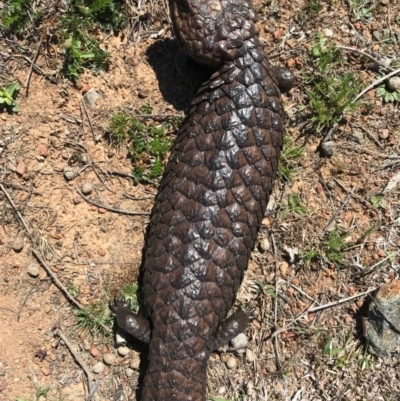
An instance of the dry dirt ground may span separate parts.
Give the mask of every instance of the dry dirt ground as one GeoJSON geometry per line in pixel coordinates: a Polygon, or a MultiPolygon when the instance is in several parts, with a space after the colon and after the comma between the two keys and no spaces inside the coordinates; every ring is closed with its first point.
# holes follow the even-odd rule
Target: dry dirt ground
{"type": "MultiPolygon", "coordinates": [[[[39,48],[39,37],[19,38],[5,33],[0,39],[0,85],[16,81],[21,84],[18,113],[0,112],[0,399],[5,401],[26,400],[84,400],[88,393],[84,364],[97,383],[92,400],[136,400],[142,347],[134,342],[126,356],[119,355],[112,338],[76,330],[76,308],[55,283],[54,276],[85,307],[106,304],[124,285],[136,282],[148,215],[158,186],[152,184],[134,185],[132,179],[108,173],[112,170],[130,174],[132,167],[125,145],[116,147],[107,140],[108,123],[112,113],[123,110],[139,115],[141,106],[151,104],[155,117],[142,121],[161,124],[166,115],[182,115],[193,94],[192,85],[178,75],[173,65],[176,49],[162,3],[144,3],[137,6],[160,10],[156,19],[142,22],[140,38],[136,29],[130,37],[128,29],[116,36],[98,33],[101,43],[113,55],[110,70],[97,73],[87,70],[75,85],[57,73],[53,84],[43,74],[59,70],[63,48],[39,48]],[[85,110],[82,104],[83,92],[91,87],[100,95],[94,108],[85,110]],[[88,197],[99,205],[86,202],[76,190],[89,183],[94,188],[88,197]],[[92,368],[108,354],[114,355],[101,373],[93,373],[92,368]],[[80,359],[79,363],[56,333],[60,329],[80,359]],[[26,84],[32,64],[25,59],[34,60],[43,73],[32,70],[27,97],[26,84]],[[62,171],[69,165],[76,175],[67,182],[62,171]],[[141,213],[134,215],[112,212],[108,207],[141,213]],[[45,263],[53,277],[44,268],[45,263]]],[[[307,87],[303,73],[310,70],[308,50],[319,33],[331,42],[363,51],[380,62],[400,60],[400,43],[379,40],[374,33],[388,30],[400,40],[399,0],[364,1],[366,8],[372,6],[371,17],[357,19],[354,12],[355,0],[258,2],[261,35],[272,63],[290,66],[299,84],[283,97],[287,118],[287,135],[299,146],[305,146],[302,156],[293,166],[295,173],[290,183],[277,179],[272,196],[275,200],[266,217],[237,302],[254,308],[254,319],[247,331],[248,351],[242,355],[226,349],[212,354],[208,371],[208,396],[213,400],[400,400],[398,353],[384,359],[367,354],[362,336],[361,317],[369,294],[310,313],[307,309],[346,299],[399,277],[400,209],[398,186],[386,192],[383,198],[376,198],[400,169],[399,104],[378,99],[375,88],[364,95],[364,106],[344,116],[331,137],[336,145],[332,157],[324,157],[318,148],[328,129],[317,135],[309,123],[307,87]],[[335,228],[346,233],[344,263],[335,265],[324,257],[308,263],[297,255],[324,246],[325,234],[335,228]],[[277,204],[283,208],[295,193],[307,213],[277,214],[277,204]]],[[[342,68],[360,78],[364,89],[380,76],[368,67],[373,61],[360,53],[342,50],[342,68]]]]}

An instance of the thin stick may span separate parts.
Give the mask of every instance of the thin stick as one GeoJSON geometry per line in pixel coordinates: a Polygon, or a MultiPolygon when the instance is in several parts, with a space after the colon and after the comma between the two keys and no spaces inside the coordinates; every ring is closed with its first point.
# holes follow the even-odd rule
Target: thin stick
{"type": "Polygon", "coordinates": [[[29,236],[31,236],[31,231],[28,226],[26,222],[24,220],[22,216],[16,207],[12,199],[8,193],[5,189],[2,184],[0,184],[0,188],[3,192],[7,198],[9,202],[17,214],[20,220],[29,236]]]}
{"type": "Polygon", "coordinates": [[[369,206],[373,205],[370,202],[358,195],[351,190],[347,189],[339,180],[334,177],[333,178],[333,179],[342,189],[343,190],[355,198],[367,205],[369,206]]]}
{"type": "Polygon", "coordinates": [[[380,287],[376,287],[376,288],[369,290],[366,291],[362,293],[356,294],[352,296],[338,301],[332,302],[312,308],[310,308],[305,312],[311,313],[324,309],[332,307],[334,307],[341,304],[366,295],[378,289],[380,287]]]}
{"type": "Polygon", "coordinates": [[[59,280],[57,277],[51,270],[47,264],[37,250],[33,249],[32,252],[52,279],[53,281],[57,286],[64,294],[70,302],[76,306],[79,309],[83,310],[84,308],[77,300],[70,295],[68,291],[59,280]]]}
{"type": "Polygon", "coordinates": [[[92,386],[94,379],[90,371],[80,356],[74,349],[72,345],[64,334],[60,329],[55,329],[54,333],[63,340],[65,344],[76,361],[81,367],[83,370],[87,378],[88,382],[89,393],[91,393],[92,387],[92,386]]]}
{"type": "Polygon", "coordinates": [[[369,54],[363,51],[358,49],[340,45],[336,45],[336,47],[342,49],[358,53],[370,59],[380,66],[390,71],[394,71],[394,69],[392,67],[388,66],[386,66],[381,62],[369,54]]]}
{"type": "Polygon", "coordinates": [[[110,211],[117,213],[125,214],[130,215],[150,215],[150,212],[134,211],[125,210],[121,209],[117,209],[112,207],[101,204],[94,201],[82,194],[80,190],[76,188],[77,193],[87,202],[91,204],[100,208],[103,208],[110,211]]]}
{"type": "Polygon", "coordinates": [[[345,199],[341,204],[339,207],[335,212],[328,223],[324,229],[321,234],[322,237],[337,218],[339,214],[340,214],[344,207],[348,202],[348,201],[352,194],[349,192],[348,192],[345,199]]]}
{"type": "Polygon", "coordinates": [[[43,71],[37,64],[33,63],[31,59],[29,57],[22,55],[14,55],[11,57],[17,57],[22,58],[33,66],[34,67],[32,67],[34,71],[42,75],[51,82],[56,84],[58,83],[57,79],[54,78],[48,74],[43,71]]]}
{"type": "Polygon", "coordinates": [[[383,146],[379,142],[367,129],[362,126],[351,123],[350,124],[351,126],[357,128],[358,128],[365,132],[368,137],[381,149],[383,149],[383,146]]]}
{"type": "Polygon", "coordinates": [[[40,41],[35,55],[30,66],[29,71],[27,78],[26,85],[26,98],[28,98],[28,94],[31,77],[33,69],[33,65],[35,64],[38,57],[39,53],[42,43],[42,41],[40,41]]]}
{"type": "Polygon", "coordinates": [[[395,70],[384,76],[376,80],[357,95],[352,101],[353,104],[355,102],[370,90],[374,88],[376,86],[385,81],[391,77],[400,73],[400,68],[396,70],[395,70]]]}
{"type": "Polygon", "coordinates": [[[93,140],[96,145],[97,142],[95,136],[94,130],[92,124],[91,119],[85,104],[83,100],[82,99],[81,103],[85,112],[86,116],[88,120],[89,124],[92,134],[93,140]]]}

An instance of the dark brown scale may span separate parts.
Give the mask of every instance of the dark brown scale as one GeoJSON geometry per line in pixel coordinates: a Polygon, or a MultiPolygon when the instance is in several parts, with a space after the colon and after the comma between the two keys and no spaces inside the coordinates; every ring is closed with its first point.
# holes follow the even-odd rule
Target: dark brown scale
{"type": "Polygon", "coordinates": [[[175,34],[182,48],[197,62],[217,71],[200,87],[176,140],[171,157],[160,184],[149,227],[143,269],[142,292],[146,318],[131,313],[129,303],[118,299],[110,306],[116,315],[118,325],[143,341],[149,342],[149,366],[143,382],[141,401],[204,401],[206,396],[206,374],[207,362],[212,351],[229,341],[247,327],[248,315],[240,310],[226,318],[233,304],[259,230],[278,165],[280,151],[283,144],[283,113],[278,82],[286,89],[290,84],[290,74],[271,67],[265,58],[257,36],[256,15],[250,3],[242,0],[170,0],[170,8],[175,34]]]}

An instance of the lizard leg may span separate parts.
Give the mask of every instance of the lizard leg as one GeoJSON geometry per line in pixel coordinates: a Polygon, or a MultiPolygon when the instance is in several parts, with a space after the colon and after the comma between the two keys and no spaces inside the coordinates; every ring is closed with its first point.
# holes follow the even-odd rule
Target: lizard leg
{"type": "Polygon", "coordinates": [[[131,311],[131,301],[123,298],[119,299],[115,297],[113,302],[108,305],[115,316],[118,327],[122,329],[131,335],[135,338],[145,343],[149,343],[151,333],[150,324],[148,320],[142,316],[131,311]]]}
{"type": "Polygon", "coordinates": [[[239,334],[243,332],[247,328],[250,319],[248,314],[239,308],[237,311],[236,311],[219,325],[211,341],[209,348],[214,351],[222,346],[227,344],[234,338],[239,334]]]}

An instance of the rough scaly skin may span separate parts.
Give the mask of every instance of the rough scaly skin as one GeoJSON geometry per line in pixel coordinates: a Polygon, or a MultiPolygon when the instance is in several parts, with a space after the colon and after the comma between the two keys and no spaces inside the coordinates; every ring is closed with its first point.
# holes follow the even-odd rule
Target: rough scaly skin
{"type": "Polygon", "coordinates": [[[128,303],[117,300],[111,306],[117,317],[118,325],[144,341],[150,340],[147,372],[144,378],[141,401],[204,401],[206,394],[206,372],[207,362],[212,351],[245,329],[248,319],[245,313],[240,311],[224,321],[233,304],[259,230],[278,165],[279,156],[283,141],[283,113],[279,90],[274,80],[271,67],[265,58],[257,36],[256,15],[250,3],[242,0],[170,0],[170,8],[175,34],[181,46],[194,60],[218,70],[199,90],[191,104],[188,114],[179,132],[161,183],[152,214],[146,242],[142,281],[142,300],[150,325],[143,317],[130,313],[128,303]]]}

